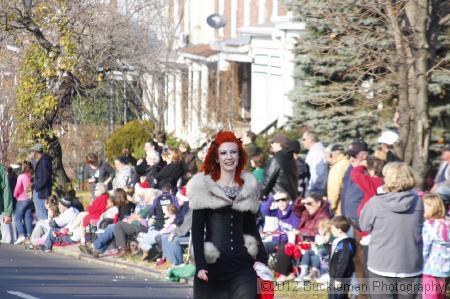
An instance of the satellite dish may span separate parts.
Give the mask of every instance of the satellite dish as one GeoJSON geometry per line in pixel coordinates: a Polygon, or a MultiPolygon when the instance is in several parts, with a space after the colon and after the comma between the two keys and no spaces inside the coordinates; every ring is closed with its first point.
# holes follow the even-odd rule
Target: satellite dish
{"type": "Polygon", "coordinates": [[[211,27],[215,29],[218,29],[224,27],[226,23],[223,16],[219,14],[215,13],[207,17],[207,24],[211,27]]]}

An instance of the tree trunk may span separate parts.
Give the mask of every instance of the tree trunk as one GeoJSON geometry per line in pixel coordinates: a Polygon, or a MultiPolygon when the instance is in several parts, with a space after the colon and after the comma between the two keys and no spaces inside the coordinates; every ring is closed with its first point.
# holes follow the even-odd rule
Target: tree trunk
{"type": "MultiPolygon", "coordinates": [[[[416,119],[415,110],[416,106],[417,92],[415,84],[415,71],[413,65],[414,64],[411,53],[408,53],[407,63],[408,73],[407,80],[408,90],[408,97],[409,109],[407,113],[409,122],[408,127],[408,136],[406,142],[405,154],[404,158],[404,162],[410,165],[412,165],[415,153],[415,149],[416,139],[415,137],[416,133],[415,127],[416,119]]],[[[409,45],[407,52],[410,52],[409,45]]]]}
{"type": "Polygon", "coordinates": [[[408,149],[408,143],[410,131],[410,107],[408,99],[408,74],[406,62],[399,62],[398,70],[399,94],[399,103],[397,109],[399,113],[399,156],[403,161],[407,155],[408,149]]]}
{"type": "Polygon", "coordinates": [[[411,149],[411,145],[409,144],[411,128],[411,116],[410,111],[411,111],[409,99],[409,89],[408,78],[409,70],[405,46],[405,42],[402,38],[402,31],[392,3],[388,0],[385,4],[385,8],[387,12],[387,21],[391,30],[394,41],[395,42],[396,56],[394,60],[398,64],[396,65],[398,80],[398,97],[399,103],[397,109],[399,113],[399,126],[400,124],[399,133],[399,157],[404,160],[410,157],[411,149]]]}
{"type": "Polygon", "coordinates": [[[57,137],[53,135],[46,138],[49,145],[48,152],[52,159],[53,183],[52,189],[52,193],[55,193],[60,196],[63,196],[68,199],[73,200],[75,197],[75,192],[72,186],[71,182],[66,173],[63,165],[62,158],[62,151],[60,143],[57,137]]]}
{"type": "Polygon", "coordinates": [[[388,13],[389,24],[392,29],[396,50],[398,85],[398,97],[399,103],[397,109],[399,113],[399,126],[400,124],[399,133],[399,157],[403,160],[408,163],[412,162],[413,150],[413,139],[410,134],[414,133],[414,115],[410,112],[412,111],[410,77],[411,74],[407,51],[408,46],[402,38],[402,32],[393,7],[389,1],[386,5],[386,9],[388,13]]]}
{"type": "Polygon", "coordinates": [[[412,165],[418,171],[420,179],[420,184],[422,187],[427,170],[430,136],[430,129],[428,109],[428,78],[427,74],[429,57],[429,47],[427,37],[427,10],[429,5],[428,0],[418,0],[416,3],[416,10],[414,27],[415,33],[413,42],[415,50],[414,61],[416,94],[415,115],[416,122],[415,131],[415,153],[412,165]]]}
{"type": "Polygon", "coordinates": [[[410,164],[415,168],[419,175],[419,184],[422,187],[427,170],[428,155],[430,138],[430,129],[428,109],[428,83],[429,79],[427,75],[430,53],[427,35],[429,0],[415,0],[405,4],[405,12],[406,20],[399,20],[400,16],[396,15],[395,10],[390,1],[386,5],[390,24],[392,28],[396,47],[399,58],[398,72],[399,76],[399,103],[398,110],[400,114],[400,137],[401,157],[406,163],[410,164]],[[403,28],[399,26],[399,22],[403,22],[403,28]]]}

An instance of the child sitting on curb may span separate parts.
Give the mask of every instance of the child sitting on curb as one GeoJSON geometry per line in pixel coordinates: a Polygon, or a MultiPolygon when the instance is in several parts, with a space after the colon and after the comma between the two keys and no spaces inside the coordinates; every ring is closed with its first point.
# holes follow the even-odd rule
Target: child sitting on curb
{"type": "Polygon", "coordinates": [[[53,244],[57,242],[61,242],[74,243],[80,239],[74,240],[73,235],[71,239],[68,233],[73,232],[73,225],[79,212],[76,208],[72,207],[70,201],[64,198],[60,198],[58,206],[61,213],[58,217],[53,219],[50,223],[50,230],[48,235],[44,243],[46,253],[52,251],[53,244]]]}
{"type": "MultiPolygon", "coordinates": [[[[317,225],[319,234],[315,236],[315,240],[312,244],[312,248],[303,253],[302,258],[301,256],[300,275],[294,280],[299,281],[303,280],[308,281],[314,280],[321,275],[326,275],[328,272],[328,267],[329,259],[331,251],[331,245],[333,240],[333,236],[331,233],[331,226],[332,228],[331,220],[327,219],[321,219],[317,225]]],[[[326,277],[323,277],[322,280],[325,279],[325,281],[320,282],[326,282],[326,277]]]]}
{"type": "Polygon", "coordinates": [[[49,231],[50,231],[50,227],[49,223],[51,222],[60,215],[59,209],[55,199],[51,197],[47,199],[45,205],[48,211],[48,219],[37,222],[33,231],[30,239],[31,243],[28,248],[33,249],[39,246],[43,246],[46,239],[49,231]]]}
{"type": "Polygon", "coordinates": [[[175,223],[177,211],[178,211],[177,206],[173,204],[169,204],[167,207],[167,211],[168,219],[167,219],[163,228],[160,232],[160,234],[171,234],[174,230],[176,227],[176,223],[175,223]]]}
{"type": "Polygon", "coordinates": [[[170,191],[171,186],[167,183],[162,189],[163,193],[154,200],[152,208],[152,217],[149,221],[149,228],[147,232],[139,233],[137,239],[139,244],[139,248],[144,252],[149,251],[156,242],[156,237],[160,235],[160,231],[169,223],[168,207],[171,205],[177,206],[178,205],[176,197],[171,194],[170,191]]]}

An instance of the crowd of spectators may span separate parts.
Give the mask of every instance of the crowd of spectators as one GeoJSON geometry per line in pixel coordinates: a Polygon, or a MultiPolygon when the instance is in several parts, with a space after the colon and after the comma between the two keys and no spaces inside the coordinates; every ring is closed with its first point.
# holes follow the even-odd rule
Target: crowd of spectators
{"type": "MultiPolygon", "coordinates": [[[[349,145],[337,144],[324,145],[313,131],[306,131],[299,140],[291,140],[283,134],[272,137],[269,151],[265,152],[255,144],[256,135],[250,132],[243,136],[243,143],[251,160],[247,168],[258,180],[260,195],[260,210],[257,224],[272,267],[279,282],[289,281],[327,283],[332,287],[331,298],[344,298],[349,295],[341,286],[352,285],[351,296],[358,296],[365,279],[378,279],[395,284],[403,283],[445,286],[450,276],[450,231],[448,214],[450,199],[450,146],[444,146],[441,157],[442,161],[431,189],[427,192],[418,188],[416,173],[411,167],[400,161],[393,151],[399,135],[392,131],[383,132],[378,140],[379,147],[371,149],[361,137],[349,145]],[[307,153],[303,160],[301,153],[302,147],[307,153]]],[[[2,241],[23,245],[27,248],[51,251],[53,247],[77,243],[81,251],[95,257],[110,256],[121,258],[130,254],[142,254],[142,259],[176,267],[184,264],[186,251],[189,244],[192,215],[185,187],[190,178],[196,173],[199,159],[186,142],[181,143],[178,148],[167,147],[162,140],[151,140],[144,146],[145,156],[137,160],[127,149],[110,164],[93,152],[86,155],[85,179],[88,183],[92,199],[84,209],[77,207],[67,198],[51,195],[52,179],[52,161],[39,143],[32,147],[33,158],[22,163],[18,178],[10,168],[7,172],[0,166],[1,200],[0,210],[3,214],[2,241]],[[12,215],[14,215],[14,232],[8,230],[12,215]]],[[[394,298],[389,295],[366,290],[372,298],[394,298]]],[[[425,298],[444,298],[442,294],[424,294],[425,298]]]]}

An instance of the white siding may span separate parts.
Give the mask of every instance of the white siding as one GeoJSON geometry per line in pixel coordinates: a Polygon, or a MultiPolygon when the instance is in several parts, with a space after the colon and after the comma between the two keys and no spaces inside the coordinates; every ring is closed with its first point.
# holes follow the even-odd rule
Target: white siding
{"type": "Polygon", "coordinates": [[[265,0],[259,0],[258,7],[258,24],[264,24],[265,22],[265,0]]]}
{"type": "Polygon", "coordinates": [[[292,76],[293,64],[285,50],[281,49],[277,41],[255,38],[252,42],[252,48],[254,53],[252,67],[252,95],[251,130],[257,133],[264,129],[270,124],[278,119],[278,125],[283,124],[286,120],[286,116],[292,115],[292,105],[290,100],[288,99],[287,94],[293,87],[294,80],[292,76]]]}
{"type": "Polygon", "coordinates": [[[231,38],[235,38],[237,35],[237,12],[237,7],[238,5],[237,0],[231,0],[231,38]]]}

